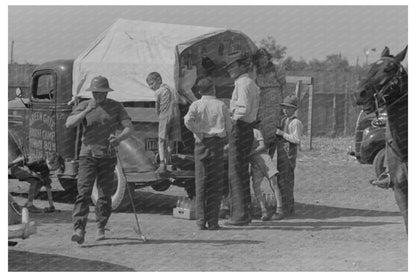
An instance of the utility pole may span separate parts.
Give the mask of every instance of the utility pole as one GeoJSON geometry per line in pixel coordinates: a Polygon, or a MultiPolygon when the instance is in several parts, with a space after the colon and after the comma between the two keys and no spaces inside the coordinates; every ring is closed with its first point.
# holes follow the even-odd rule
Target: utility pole
{"type": "Polygon", "coordinates": [[[10,64],[13,64],[13,56],[14,44],[14,40],[12,40],[11,45],[11,49],[10,60],[10,64]]]}

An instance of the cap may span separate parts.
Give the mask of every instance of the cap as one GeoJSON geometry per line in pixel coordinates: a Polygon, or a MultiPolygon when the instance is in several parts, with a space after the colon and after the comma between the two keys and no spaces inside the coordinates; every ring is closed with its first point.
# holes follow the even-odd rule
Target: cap
{"type": "Polygon", "coordinates": [[[297,108],[298,106],[298,98],[294,95],[289,95],[285,97],[282,103],[279,104],[282,106],[290,107],[294,108],[297,108]]]}

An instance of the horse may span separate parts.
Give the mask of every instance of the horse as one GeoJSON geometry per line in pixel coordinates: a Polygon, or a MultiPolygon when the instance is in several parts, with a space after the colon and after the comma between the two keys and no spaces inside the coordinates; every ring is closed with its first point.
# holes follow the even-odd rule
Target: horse
{"type": "Polygon", "coordinates": [[[406,48],[395,56],[391,55],[388,46],[383,50],[380,59],[371,65],[366,75],[359,83],[356,91],[354,94],[357,105],[363,106],[364,113],[370,113],[378,110],[378,107],[385,105],[387,111],[386,146],[386,150],[387,174],[390,178],[390,184],[394,191],[396,202],[404,219],[406,231],[408,233],[408,126],[408,75],[401,63],[405,58],[407,51],[407,45],[406,48]]]}

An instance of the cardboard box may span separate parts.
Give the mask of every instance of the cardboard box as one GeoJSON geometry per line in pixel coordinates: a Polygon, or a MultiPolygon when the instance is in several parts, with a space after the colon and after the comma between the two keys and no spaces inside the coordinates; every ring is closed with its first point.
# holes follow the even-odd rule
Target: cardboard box
{"type": "Polygon", "coordinates": [[[178,218],[186,219],[191,220],[195,220],[195,209],[189,208],[177,208],[177,207],[173,209],[173,217],[178,218]]]}

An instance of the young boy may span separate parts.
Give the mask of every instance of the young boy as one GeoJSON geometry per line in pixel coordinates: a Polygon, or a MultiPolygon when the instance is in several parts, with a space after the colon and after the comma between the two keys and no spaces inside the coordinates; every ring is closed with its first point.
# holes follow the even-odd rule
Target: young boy
{"type": "Polygon", "coordinates": [[[283,209],[285,216],[294,215],[295,210],[294,201],[294,174],[296,165],[297,149],[301,142],[301,137],[303,129],[303,123],[296,117],[295,112],[298,106],[298,98],[293,95],[288,95],[280,105],[282,106],[285,117],[282,121],[281,128],[276,130],[277,140],[278,169],[279,171],[278,183],[282,194],[283,209]]]}
{"type": "Polygon", "coordinates": [[[28,182],[30,184],[28,194],[28,199],[25,205],[31,213],[39,213],[46,212],[48,213],[56,211],[53,201],[51,187],[51,180],[49,176],[50,171],[54,171],[60,168],[59,158],[56,154],[52,154],[45,159],[47,160],[41,159],[27,162],[28,159],[26,159],[22,156],[20,156],[12,162],[10,168],[11,170],[11,174],[20,180],[28,182]],[[49,206],[42,210],[34,205],[33,202],[43,185],[46,189],[48,198],[49,206]]]}
{"type": "Polygon", "coordinates": [[[255,195],[257,199],[260,203],[262,214],[261,220],[266,221],[270,219],[270,216],[267,210],[267,207],[265,199],[260,188],[263,178],[266,177],[273,192],[276,202],[276,210],[271,219],[274,220],[280,220],[284,218],[282,207],[282,202],[280,190],[278,186],[277,179],[277,174],[279,173],[271,158],[267,152],[262,134],[257,128],[259,126],[255,126],[253,130],[254,137],[252,149],[249,158],[251,169],[252,185],[255,195]]]}
{"type": "Polygon", "coordinates": [[[147,76],[146,81],[150,88],[155,91],[156,97],[156,105],[155,103],[156,112],[159,118],[158,146],[158,150],[160,161],[160,165],[157,171],[160,174],[166,173],[166,165],[171,163],[171,155],[174,148],[174,141],[181,141],[180,124],[180,116],[178,104],[174,93],[167,85],[163,83],[161,75],[157,72],[152,72],[147,76]]]}
{"type": "Polygon", "coordinates": [[[185,126],[194,133],[195,143],[195,165],[196,211],[196,222],[199,229],[203,231],[208,223],[208,230],[215,230],[219,229],[218,220],[223,187],[223,173],[224,169],[223,154],[224,141],[229,133],[231,128],[231,120],[226,104],[215,97],[215,89],[211,79],[205,78],[199,81],[197,85],[202,98],[192,103],[184,119],[185,126]]]}

